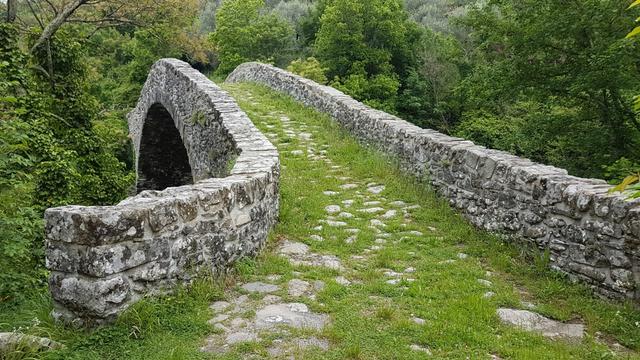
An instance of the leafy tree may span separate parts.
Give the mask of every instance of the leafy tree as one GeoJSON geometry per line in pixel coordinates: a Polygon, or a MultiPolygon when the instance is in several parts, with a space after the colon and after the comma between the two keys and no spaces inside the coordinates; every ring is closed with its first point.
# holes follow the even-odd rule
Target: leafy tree
{"type": "Polygon", "coordinates": [[[409,70],[408,74],[404,81],[404,85],[401,95],[402,101],[398,103],[398,111],[408,120],[422,127],[434,128],[447,133],[451,131],[456,124],[460,115],[460,101],[455,95],[454,91],[462,77],[462,72],[466,64],[461,44],[453,36],[441,34],[429,29],[425,28],[419,41],[415,46],[414,52],[417,59],[417,64],[409,70]]]}
{"type": "Polygon", "coordinates": [[[447,34],[454,34],[462,36],[463,34],[451,21],[465,15],[468,10],[468,5],[474,3],[474,0],[405,0],[405,5],[408,12],[413,20],[434,31],[447,34]]]}
{"type": "MultiPolygon", "coordinates": [[[[606,155],[582,169],[577,175],[602,176],[602,166],[628,154],[638,158],[637,145],[640,133],[640,123],[631,109],[632,96],[640,86],[636,55],[638,49],[637,42],[623,39],[632,19],[624,4],[617,0],[590,0],[583,2],[569,2],[558,0],[491,0],[487,5],[471,11],[464,22],[474,30],[470,35],[477,45],[473,73],[459,86],[461,98],[465,98],[464,111],[484,109],[497,114],[505,113],[516,102],[524,100],[565,108],[563,113],[572,115],[564,118],[564,128],[576,128],[570,123],[581,123],[582,132],[573,135],[570,141],[584,143],[578,157],[589,158],[593,143],[605,143],[596,153],[606,155]]],[[[576,153],[570,152],[560,158],[543,160],[564,167],[572,167],[576,153]]]]}
{"type": "Polygon", "coordinates": [[[235,67],[244,62],[256,60],[267,61],[271,59],[277,62],[284,54],[292,39],[293,29],[287,22],[275,14],[269,13],[261,13],[265,5],[264,0],[229,0],[224,2],[217,14],[217,29],[210,37],[217,50],[220,62],[218,70],[221,74],[231,72],[235,67]]]}
{"type": "Polygon", "coordinates": [[[420,34],[416,25],[409,20],[400,0],[373,0],[366,3],[355,0],[329,0],[318,5],[324,9],[319,20],[319,29],[315,38],[314,51],[319,60],[328,68],[328,77],[333,79],[333,85],[344,90],[356,98],[372,104],[380,104],[386,110],[394,111],[396,95],[401,85],[400,79],[405,78],[411,66],[416,64],[411,45],[417,40],[420,34]]]}
{"type": "Polygon", "coordinates": [[[327,79],[325,75],[326,69],[321,66],[320,62],[316,58],[310,57],[305,60],[299,59],[292,62],[287,68],[288,71],[294,73],[321,84],[327,84],[327,79]]]}

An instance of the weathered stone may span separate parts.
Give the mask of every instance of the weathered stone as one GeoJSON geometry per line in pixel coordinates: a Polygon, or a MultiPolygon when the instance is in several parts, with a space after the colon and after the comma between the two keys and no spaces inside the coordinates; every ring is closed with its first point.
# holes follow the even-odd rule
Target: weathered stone
{"type": "Polygon", "coordinates": [[[306,294],[310,291],[311,288],[311,284],[306,281],[301,280],[297,279],[293,279],[289,281],[288,286],[288,294],[293,297],[298,297],[302,296],[306,294]]]}
{"type": "Polygon", "coordinates": [[[340,188],[344,190],[349,190],[353,189],[358,188],[358,185],[356,184],[345,184],[340,186],[340,188]]]}
{"type": "Polygon", "coordinates": [[[227,309],[227,308],[232,305],[228,302],[224,301],[216,301],[218,302],[214,302],[210,307],[214,312],[221,312],[227,309]]]}
{"type": "Polygon", "coordinates": [[[231,345],[239,343],[250,342],[258,341],[259,339],[257,335],[257,334],[250,332],[245,332],[242,331],[238,332],[234,332],[227,335],[225,340],[226,344],[231,345]]]}
{"type": "Polygon", "coordinates": [[[372,186],[367,188],[368,191],[374,194],[380,194],[383,190],[384,192],[385,186],[383,185],[380,185],[376,186],[372,186]]]}
{"type": "Polygon", "coordinates": [[[376,207],[372,207],[374,208],[359,209],[358,211],[360,212],[372,214],[382,212],[386,210],[384,208],[376,207]]]}
{"type": "Polygon", "coordinates": [[[286,304],[279,304],[269,305],[256,311],[256,315],[255,326],[259,329],[267,329],[282,325],[290,326],[295,328],[321,330],[328,322],[328,316],[323,314],[317,314],[310,312],[307,306],[301,303],[288,303],[286,304]]]}
{"type": "Polygon", "coordinates": [[[416,344],[413,344],[409,346],[412,351],[420,352],[424,353],[430,356],[432,355],[432,353],[430,349],[416,344]]]}
{"type": "Polygon", "coordinates": [[[213,325],[220,322],[227,320],[230,316],[225,314],[220,314],[209,320],[209,323],[213,325]]]}
{"type": "Polygon", "coordinates": [[[501,321],[507,324],[519,327],[525,330],[541,333],[543,336],[553,338],[564,338],[572,340],[578,340],[584,337],[585,326],[581,324],[567,324],[552,320],[531,311],[501,308],[496,311],[501,321]]]}
{"type": "Polygon", "coordinates": [[[251,293],[269,293],[274,292],[279,290],[279,286],[271,284],[268,284],[260,282],[255,282],[251,283],[248,283],[241,286],[242,289],[251,293]]]}
{"type": "Polygon", "coordinates": [[[286,240],[280,247],[278,251],[280,254],[287,255],[306,255],[309,251],[309,247],[305,244],[301,243],[293,242],[286,240]]]}
{"type": "Polygon", "coordinates": [[[340,212],[341,210],[340,206],[336,205],[330,205],[326,207],[325,206],[325,211],[330,214],[335,214],[340,212]]]}

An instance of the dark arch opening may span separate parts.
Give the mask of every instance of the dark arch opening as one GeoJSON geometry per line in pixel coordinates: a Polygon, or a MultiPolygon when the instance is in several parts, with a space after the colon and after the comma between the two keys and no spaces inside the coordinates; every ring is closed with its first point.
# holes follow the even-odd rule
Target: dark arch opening
{"type": "Polygon", "coordinates": [[[161,104],[154,104],[148,111],[143,128],[140,147],[138,165],[138,176],[137,191],[152,190],[161,190],[171,187],[192,184],[192,172],[189,162],[188,156],[180,135],[169,112],[161,104]]]}

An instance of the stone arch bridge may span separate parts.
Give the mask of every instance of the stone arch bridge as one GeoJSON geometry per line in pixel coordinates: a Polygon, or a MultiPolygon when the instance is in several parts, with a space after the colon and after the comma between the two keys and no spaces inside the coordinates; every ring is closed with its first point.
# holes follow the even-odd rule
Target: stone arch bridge
{"type": "MultiPolygon", "coordinates": [[[[278,216],[279,159],[276,149],[254,126],[229,95],[187,64],[177,60],[163,59],[153,66],[136,107],[129,115],[129,127],[135,149],[138,194],[114,206],[100,207],[69,206],[46,210],[47,267],[51,270],[50,285],[56,316],[66,321],[88,324],[110,321],[129,305],[145,295],[167,291],[177,283],[187,282],[199,271],[224,272],[238,257],[254,255],[261,247],[278,216]]],[[[612,298],[640,300],[640,201],[627,201],[623,196],[608,194],[609,187],[604,181],[571,177],[564,170],[542,165],[499,151],[484,148],[467,141],[417,127],[389,114],[371,109],[336,90],[264,64],[248,63],[240,66],[228,77],[227,82],[253,81],[290,95],[305,104],[330,115],[359,140],[395,157],[409,174],[427,178],[435,189],[476,226],[520,240],[550,254],[550,266],[592,287],[596,292],[612,298]]]]}

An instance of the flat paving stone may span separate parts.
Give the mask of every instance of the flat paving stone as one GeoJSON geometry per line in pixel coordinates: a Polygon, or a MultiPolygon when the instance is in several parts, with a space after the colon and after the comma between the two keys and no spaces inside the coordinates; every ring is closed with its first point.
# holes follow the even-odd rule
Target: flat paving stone
{"type": "Polygon", "coordinates": [[[326,255],[311,253],[309,251],[309,247],[304,244],[291,242],[287,240],[281,246],[278,251],[278,253],[288,258],[290,263],[297,266],[313,266],[326,267],[330,269],[342,271],[344,269],[338,257],[333,255],[326,255]]]}
{"type": "Polygon", "coordinates": [[[358,185],[356,184],[344,184],[340,186],[341,189],[346,190],[354,189],[358,188],[358,185]]]}
{"type": "Polygon", "coordinates": [[[372,193],[374,194],[378,194],[382,193],[385,189],[385,186],[383,185],[378,185],[376,186],[368,187],[367,190],[372,193]]]}
{"type": "Polygon", "coordinates": [[[310,238],[312,240],[320,242],[324,241],[324,238],[322,236],[316,235],[310,235],[309,239],[310,238]]]}
{"type": "Polygon", "coordinates": [[[341,211],[341,207],[337,205],[330,205],[325,207],[325,211],[330,214],[335,214],[340,212],[341,211]]]}
{"type": "Polygon", "coordinates": [[[225,314],[220,314],[208,321],[213,324],[221,322],[226,320],[229,319],[230,316],[225,314]]]}
{"type": "Polygon", "coordinates": [[[405,207],[407,204],[403,201],[394,201],[388,204],[395,207],[405,207]]]}
{"type": "Polygon", "coordinates": [[[380,216],[384,219],[390,219],[396,216],[397,215],[397,211],[395,210],[389,210],[384,214],[380,216]]]}
{"type": "Polygon", "coordinates": [[[261,282],[251,282],[253,283],[248,283],[241,286],[241,288],[245,290],[246,291],[253,293],[269,293],[277,291],[280,289],[278,285],[269,284],[261,282]]]}
{"type": "Polygon", "coordinates": [[[432,355],[432,354],[431,350],[427,348],[416,344],[413,344],[409,346],[412,351],[421,352],[422,352],[428,355],[432,355]]]}
{"type": "Polygon", "coordinates": [[[215,312],[221,312],[231,306],[232,305],[228,302],[224,301],[217,301],[210,305],[210,309],[214,311],[215,312]]]}
{"type": "Polygon", "coordinates": [[[302,296],[306,294],[310,291],[311,287],[310,283],[306,281],[298,279],[293,279],[288,282],[288,294],[293,297],[298,297],[302,296]]]}
{"type": "Polygon", "coordinates": [[[279,247],[278,253],[285,255],[303,255],[309,253],[309,246],[305,244],[297,242],[292,242],[287,240],[279,247]]]}
{"type": "Polygon", "coordinates": [[[229,334],[228,334],[225,339],[226,344],[231,345],[239,343],[249,342],[253,342],[259,340],[258,335],[252,332],[234,332],[229,334]]]}
{"type": "Polygon", "coordinates": [[[378,207],[375,207],[371,208],[359,209],[358,212],[366,213],[371,214],[382,212],[386,211],[384,210],[386,209],[378,207]]]}
{"type": "Polygon", "coordinates": [[[301,303],[284,303],[269,305],[256,311],[255,326],[259,329],[268,329],[283,325],[301,329],[307,329],[322,330],[327,324],[329,320],[328,315],[312,313],[306,305],[301,303]]]}
{"type": "Polygon", "coordinates": [[[523,310],[504,308],[498,308],[497,314],[501,321],[506,324],[518,327],[524,330],[539,333],[546,337],[553,338],[563,338],[573,340],[578,340],[584,338],[585,326],[582,324],[569,324],[556,321],[545,317],[541,315],[527,310],[523,310]]]}

